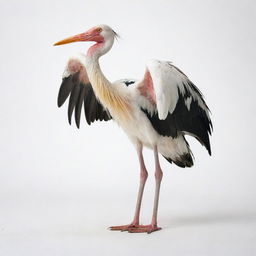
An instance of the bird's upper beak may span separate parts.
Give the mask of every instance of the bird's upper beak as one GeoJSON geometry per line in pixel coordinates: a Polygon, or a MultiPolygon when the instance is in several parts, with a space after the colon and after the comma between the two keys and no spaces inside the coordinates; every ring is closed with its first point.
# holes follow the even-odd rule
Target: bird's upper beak
{"type": "Polygon", "coordinates": [[[80,34],[66,38],[62,40],[55,43],[54,46],[66,44],[74,42],[84,41],[88,41],[86,40],[86,36],[85,33],[81,33],[83,34],[80,34]]]}
{"type": "Polygon", "coordinates": [[[104,39],[100,34],[99,32],[91,29],[91,30],[88,31],[80,34],[78,34],[74,36],[69,37],[60,41],[57,42],[53,45],[56,46],[71,43],[75,42],[88,41],[94,41],[99,43],[104,41],[104,39]]]}

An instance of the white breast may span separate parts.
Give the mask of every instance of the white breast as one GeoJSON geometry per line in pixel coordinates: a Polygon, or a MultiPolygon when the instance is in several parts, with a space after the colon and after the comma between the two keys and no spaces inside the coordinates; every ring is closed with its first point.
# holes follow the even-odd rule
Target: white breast
{"type": "MultiPolygon", "coordinates": [[[[132,107],[132,119],[130,120],[119,119],[118,117],[113,116],[114,119],[126,133],[134,145],[139,141],[143,143],[144,146],[152,149],[154,145],[158,145],[158,152],[167,157],[174,159],[183,152],[187,152],[187,146],[182,136],[180,136],[174,139],[170,137],[164,136],[159,135],[153,127],[150,121],[141,109],[140,105],[143,102],[139,102],[142,100],[140,95],[136,88],[136,84],[132,85],[123,87],[123,91],[128,97],[130,104],[132,107]]],[[[147,109],[152,108],[152,113],[154,110],[144,98],[143,105],[147,105],[147,109]]]]}

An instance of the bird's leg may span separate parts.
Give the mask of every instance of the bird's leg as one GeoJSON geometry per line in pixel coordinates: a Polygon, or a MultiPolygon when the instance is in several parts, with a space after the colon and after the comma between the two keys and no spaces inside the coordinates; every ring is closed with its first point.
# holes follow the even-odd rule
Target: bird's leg
{"type": "Polygon", "coordinates": [[[152,221],[151,225],[155,228],[160,229],[162,228],[157,228],[157,217],[158,207],[159,199],[160,187],[163,175],[163,173],[160,166],[159,158],[158,153],[157,146],[154,147],[155,166],[155,175],[156,185],[155,194],[154,203],[153,212],[152,221]]]}
{"type": "Polygon", "coordinates": [[[139,222],[140,213],[142,198],[146,181],[148,176],[148,172],[147,172],[143,157],[142,151],[143,147],[140,141],[137,145],[137,151],[139,159],[140,167],[140,182],[139,189],[138,193],[136,206],[134,218],[131,224],[127,225],[117,226],[113,226],[109,228],[112,230],[120,230],[125,231],[129,229],[130,228],[138,228],[140,227],[139,222]]]}
{"type": "Polygon", "coordinates": [[[140,233],[145,232],[150,233],[161,229],[161,228],[157,226],[157,216],[159,199],[160,187],[163,174],[160,165],[158,153],[157,146],[154,146],[155,167],[155,177],[156,183],[155,192],[154,203],[153,212],[152,221],[150,225],[141,226],[138,228],[134,228],[132,227],[128,229],[129,232],[134,233],[140,233]]]}
{"type": "Polygon", "coordinates": [[[146,181],[148,176],[148,172],[147,172],[143,157],[142,150],[142,144],[140,143],[137,148],[138,155],[140,164],[140,180],[139,191],[138,193],[136,207],[134,219],[132,223],[134,225],[139,225],[139,221],[140,213],[142,198],[146,181]]]}

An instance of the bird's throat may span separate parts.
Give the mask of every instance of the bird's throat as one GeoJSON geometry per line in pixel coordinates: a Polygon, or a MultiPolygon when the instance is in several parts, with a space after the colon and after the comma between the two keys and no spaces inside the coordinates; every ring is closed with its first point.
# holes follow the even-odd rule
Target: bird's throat
{"type": "Polygon", "coordinates": [[[100,49],[104,46],[104,42],[99,42],[101,43],[97,43],[91,46],[89,49],[87,53],[87,56],[92,57],[94,57],[94,55],[100,55],[98,56],[96,57],[101,57],[99,56],[101,55],[97,54],[99,52],[100,54],[100,49]]]}

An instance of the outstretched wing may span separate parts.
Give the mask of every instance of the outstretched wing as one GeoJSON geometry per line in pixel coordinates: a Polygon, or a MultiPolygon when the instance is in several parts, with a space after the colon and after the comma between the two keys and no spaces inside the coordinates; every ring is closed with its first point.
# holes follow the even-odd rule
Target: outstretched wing
{"type": "Polygon", "coordinates": [[[59,90],[58,99],[58,107],[61,107],[70,94],[69,100],[68,111],[68,118],[70,125],[73,112],[75,109],[75,119],[77,127],[79,128],[82,108],[83,103],[86,120],[89,125],[96,120],[105,121],[112,119],[109,113],[101,104],[96,98],[94,92],[87,75],[86,69],[84,64],[85,60],[85,56],[82,54],[76,57],[72,57],[68,62],[63,75],[62,82],[59,90]]]}
{"type": "Polygon", "coordinates": [[[199,90],[188,78],[183,72],[169,62],[165,61],[152,60],[147,63],[146,72],[144,78],[137,88],[141,96],[148,101],[141,100],[141,108],[147,116],[155,130],[162,136],[170,136],[174,138],[177,137],[180,133],[192,135],[204,145],[211,155],[211,150],[209,136],[212,130],[212,123],[209,116],[209,109],[205,102],[202,94],[199,90]]]}

